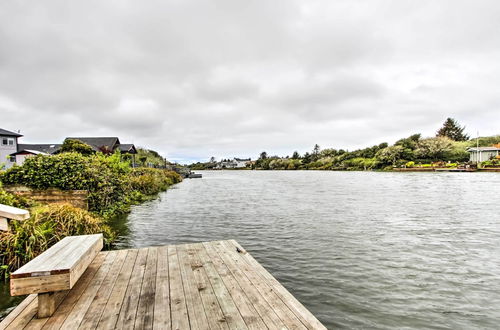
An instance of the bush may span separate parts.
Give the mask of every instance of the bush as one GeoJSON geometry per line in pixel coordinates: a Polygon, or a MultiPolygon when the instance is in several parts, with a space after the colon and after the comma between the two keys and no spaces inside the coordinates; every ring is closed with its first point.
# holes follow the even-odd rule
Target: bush
{"type": "Polygon", "coordinates": [[[104,224],[104,220],[91,214],[87,211],[74,207],[68,204],[54,204],[40,207],[31,210],[31,216],[28,220],[22,221],[11,221],[12,232],[0,232],[0,264],[2,265],[0,272],[4,277],[9,272],[20,267],[53,245],[66,236],[89,234],[103,233],[105,240],[107,244],[112,241],[114,237],[110,228],[104,224]]]}
{"type": "Polygon", "coordinates": [[[114,204],[123,203],[130,189],[126,175],[130,170],[127,164],[120,161],[119,154],[108,157],[98,154],[87,157],[77,153],[64,153],[50,156],[43,155],[27,158],[23,165],[11,168],[0,176],[0,180],[5,184],[22,184],[37,189],[57,188],[63,190],[88,190],[88,194],[89,210],[101,213],[113,208],[114,204]]]}
{"type": "Polygon", "coordinates": [[[130,182],[132,190],[137,191],[145,195],[153,195],[159,192],[164,191],[172,184],[180,182],[182,179],[180,175],[174,172],[160,169],[146,168],[140,168],[132,170],[130,177],[130,182]]]}

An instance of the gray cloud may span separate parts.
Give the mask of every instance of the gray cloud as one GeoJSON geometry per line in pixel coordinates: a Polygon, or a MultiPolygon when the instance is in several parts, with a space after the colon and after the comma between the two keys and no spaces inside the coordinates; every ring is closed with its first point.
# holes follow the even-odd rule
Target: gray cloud
{"type": "Polygon", "coordinates": [[[309,150],[315,142],[324,147],[353,148],[395,139],[417,132],[432,135],[448,115],[454,117],[467,126],[471,133],[498,134],[500,121],[498,117],[500,77],[500,42],[495,33],[500,28],[500,5],[495,1],[398,1],[380,0],[367,2],[314,0],[242,1],[100,1],[94,0],[74,2],[48,0],[43,2],[3,1],[0,7],[0,127],[13,130],[22,129],[26,142],[55,142],[69,135],[118,135],[123,140],[156,149],[171,159],[185,160],[235,156],[254,157],[264,149],[270,154],[309,150]]]}

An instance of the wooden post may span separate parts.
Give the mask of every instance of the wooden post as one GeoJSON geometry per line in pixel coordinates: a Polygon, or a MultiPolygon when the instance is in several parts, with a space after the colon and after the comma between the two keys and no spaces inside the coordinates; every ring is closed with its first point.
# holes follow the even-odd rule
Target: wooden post
{"type": "Polygon", "coordinates": [[[38,296],[38,306],[37,317],[40,318],[44,318],[52,316],[55,311],[56,307],[55,298],[55,293],[53,292],[49,292],[47,293],[39,293],[38,296]]]}
{"type": "Polygon", "coordinates": [[[8,221],[6,218],[0,217],[0,231],[10,231],[10,229],[8,221]]]}

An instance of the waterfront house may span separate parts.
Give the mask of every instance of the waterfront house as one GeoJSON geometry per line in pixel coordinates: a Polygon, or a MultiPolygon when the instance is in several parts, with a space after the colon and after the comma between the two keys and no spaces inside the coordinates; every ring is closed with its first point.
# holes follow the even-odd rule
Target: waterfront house
{"type": "Polygon", "coordinates": [[[18,138],[23,136],[21,134],[3,129],[0,128],[0,169],[3,165],[7,168],[12,167],[16,162],[16,158],[10,155],[18,150],[18,138]]]}
{"type": "Polygon", "coordinates": [[[244,168],[248,166],[251,162],[251,158],[246,159],[234,158],[232,159],[234,160],[223,160],[217,164],[216,168],[219,169],[225,169],[223,168],[231,169],[244,168]]]}
{"type": "MultiPolygon", "coordinates": [[[[51,155],[59,153],[62,144],[17,144],[17,137],[23,136],[22,135],[4,130],[0,130],[0,137],[5,135],[6,141],[5,149],[0,147],[1,155],[3,158],[8,160],[6,168],[10,167],[15,164],[22,165],[27,157],[41,154],[46,155],[51,155]],[[8,132],[2,136],[1,132],[8,132]],[[14,134],[13,136],[9,136],[8,134],[14,134]]],[[[94,151],[110,154],[118,150],[123,154],[131,154],[134,156],[138,153],[134,144],[121,144],[118,137],[69,137],[64,140],[72,139],[78,140],[91,146],[94,151]]],[[[133,156],[133,160],[135,164],[135,160],[133,156]]]]}
{"type": "Polygon", "coordinates": [[[470,161],[473,162],[481,162],[489,160],[494,158],[500,156],[500,148],[496,147],[475,147],[471,148],[466,149],[470,154],[470,161]]]}

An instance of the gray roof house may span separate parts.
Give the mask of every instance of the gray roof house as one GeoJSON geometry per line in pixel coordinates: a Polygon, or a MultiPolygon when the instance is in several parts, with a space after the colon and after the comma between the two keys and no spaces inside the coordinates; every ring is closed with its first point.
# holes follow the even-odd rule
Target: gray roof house
{"type": "Polygon", "coordinates": [[[0,169],[3,165],[7,168],[12,167],[16,162],[15,158],[10,155],[18,150],[18,138],[23,136],[21,134],[3,129],[0,128],[0,169]]]}
{"type": "Polygon", "coordinates": [[[112,153],[118,150],[123,153],[137,154],[137,150],[133,144],[121,144],[118,137],[69,137],[65,140],[71,139],[74,140],[78,140],[89,145],[96,151],[104,152],[108,152],[112,153]]]}
{"type": "MultiPolygon", "coordinates": [[[[14,164],[22,165],[27,157],[40,154],[50,155],[59,153],[62,144],[16,144],[16,148],[10,148],[7,155],[11,162],[11,166],[14,164]]],[[[91,146],[95,152],[112,153],[118,150],[122,153],[137,154],[137,150],[133,144],[121,144],[117,137],[69,137],[64,140],[72,139],[78,140],[91,146]]]]}
{"type": "Polygon", "coordinates": [[[473,162],[481,162],[489,160],[496,157],[500,155],[500,148],[494,147],[475,147],[471,148],[466,149],[470,154],[470,161],[473,162]]]}

